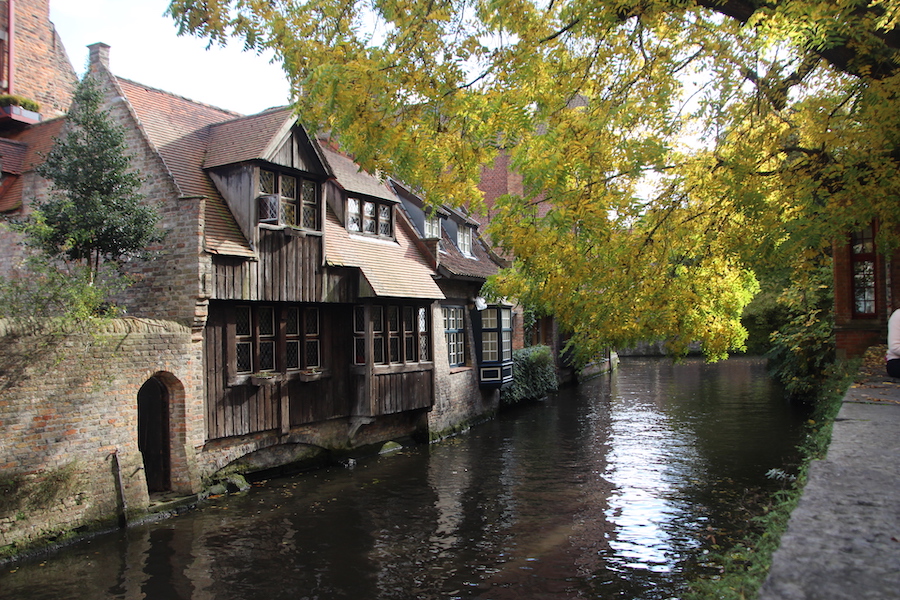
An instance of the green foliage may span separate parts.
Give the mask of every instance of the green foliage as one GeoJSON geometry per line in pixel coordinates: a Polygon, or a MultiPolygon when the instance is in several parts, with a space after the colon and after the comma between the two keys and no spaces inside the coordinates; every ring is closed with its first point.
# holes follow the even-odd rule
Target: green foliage
{"type": "Polygon", "coordinates": [[[739,317],[757,289],[757,275],[827,246],[832,239],[878,218],[880,248],[900,246],[900,69],[897,21],[900,1],[812,0],[801,2],[630,0],[607,2],[512,0],[338,0],[269,2],[173,0],[168,8],[181,30],[220,42],[237,35],[248,48],[272,49],[292,83],[297,113],[311,131],[330,130],[365,170],[390,173],[434,199],[479,210],[481,167],[505,152],[524,183],[524,192],[503,197],[493,209],[489,235],[517,263],[494,282],[501,296],[522,298],[554,315],[574,337],[583,362],[606,347],[628,347],[639,341],[663,339],[676,356],[697,340],[711,360],[743,347],[746,334],[739,317]]]}
{"type": "Polygon", "coordinates": [[[108,111],[102,109],[102,94],[97,83],[90,75],[86,75],[76,90],[72,107],[68,115],[66,134],[57,140],[44,162],[35,170],[51,182],[52,191],[48,200],[37,204],[29,220],[19,226],[31,244],[50,257],[87,266],[95,279],[104,261],[117,261],[144,253],[148,245],[161,241],[163,236],[156,226],[160,218],[153,208],[143,202],[139,191],[141,179],[131,168],[131,157],[128,153],[123,130],[112,121],[108,111]]]}
{"type": "Polygon", "coordinates": [[[33,100],[22,96],[7,94],[0,94],[0,106],[6,107],[7,106],[18,106],[24,109],[34,112],[40,112],[40,104],[33,100]]]}
{"type": "Polygon", "coordinates": [[[746,307],[742,316],[741,321],[748,333],[746,353],[753,355],[766,355],[772,348],[772,334],[788,321],[789,316],[786,306],[778,301],[779,294],[772,291],[762,291],[746,307]]]}
{"type": "Polygon", "coordinates": [[[32,334],[51,331],[62,332],[72,332],[95,318],[115,317],[118,313],[116,307],[108,303],[107,299],[127,285],[127,279],[111,269],[102,270],[98,278],[89,267],[82,265],[72,265],[66,270],[40,256],[30,256],[18,270],[7,276],[0,276],[0,318],[10,321],[20,333],[32,334]]]}
{"type": "Polygon", "coordinates": [[[821,392],[822,386],[833,374],[835,359],[835,345],[833,329],[833,293],[831,287],[831,261],[822,256],[821,264],[806,273],[807,277],[794,283],[782,293],[779,302],[788,311],[788,319],[771,337],[772,347],[768,354],[772,373],[784,386],[789,395],[795,398],[806,399],[813,398],[821,392]]]}
{"type": "Polygon", "coordinates": [[[507,404],[513,404],[523,400],[541,398],[558,387],[558,380],[551,350],[546,346],[534,346],[513,351],[513,384],[501,392],[501,401],[507,404]]]}

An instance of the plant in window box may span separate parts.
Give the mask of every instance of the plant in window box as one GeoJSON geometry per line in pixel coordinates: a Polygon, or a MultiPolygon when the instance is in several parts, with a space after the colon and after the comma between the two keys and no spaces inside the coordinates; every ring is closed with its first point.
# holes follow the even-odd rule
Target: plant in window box
{"type": "Polygon", "coordinates": [[[253,373],[250,377],[251,384],[256,386],[269,385],[280,380],[280,374],[268,371],[253,373]]]}
{"type": "Polygon", "coordinates": [[[2,94],[0,97],[0,116],[5,116],[19,120],[29,122],[39,122],[41,119],[39,103],[31,99],[16,95],[8,94],[2,94]]]}

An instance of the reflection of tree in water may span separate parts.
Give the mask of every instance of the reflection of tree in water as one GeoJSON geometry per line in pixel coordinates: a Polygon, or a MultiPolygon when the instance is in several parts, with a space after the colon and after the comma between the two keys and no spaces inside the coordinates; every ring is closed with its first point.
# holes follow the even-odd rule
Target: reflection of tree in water
{"type": "Polygon", "coordinates": [[[544,401],[516,407],[458,437],[427,447],[408,448],[394,455],[359,460],[355,469],[328,469],[259,484],[250,493],[211,500],[204,508],[163,522],[137,527],[67,548],[40,566],[35,563],[0,572],[0,599],[29,598],[139,597],[202,600],[264,600],[318,598],[323,600],[487,598],[509,600],[629,597],[647,599],[675,597],[696,566],[693,556],[714,542],[721,545],[740,533],[755,507],[757,488],[766,487],[765,470],[783,466],[794,444],[776,399],[745,396],[755,377],[741,365],[705,365],[644,359],[627,361],[619,374],[567,389],[544,401]],[[780,449],[772,447],[772,431],[779,439],[780,449]]]}

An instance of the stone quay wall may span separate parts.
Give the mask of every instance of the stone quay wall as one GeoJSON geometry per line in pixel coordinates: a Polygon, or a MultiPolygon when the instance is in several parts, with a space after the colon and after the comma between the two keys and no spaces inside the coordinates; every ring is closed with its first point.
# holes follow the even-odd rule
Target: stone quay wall
{"type": "Polygon", "coordinates": [[[201,347],[188,327],[171,322],[140,319],[121,319],[106,323],[93,332],[67,335],[25,334],[0,321],[0,475],[0,554],[14,554],[38,540],[51,540],[67,532],[96,528],[123,516],[126,506],[130,517],[147,510],[149,499],[141,454],[138,449],[137,391],[153,376],[168,388],[171,437],[171,475],[173,489],[189,493],[199,490],[195,453],[203,441],[203,411],[185,398],[200,398],[201,347]]]}

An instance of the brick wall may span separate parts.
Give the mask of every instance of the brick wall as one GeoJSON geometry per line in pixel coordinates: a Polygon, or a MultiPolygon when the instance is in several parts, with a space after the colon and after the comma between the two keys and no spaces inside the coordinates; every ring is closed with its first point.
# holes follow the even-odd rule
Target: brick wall
{"type": "Polygon", "coordinates": [[[876,316],[863,318],[855,316],[853,312],[852,263],[849,244],[842,241],[832,246],[833,269],[835,336],[837,358],[842,360],[862,356],[868,347],[885,343],[887,334],[887,321],[892,311],[892,307],[900,297],[900,280],[897,276],[900,265],[900,254],[896,253],[889,257],[878,253],[875,260],[876,296],[876,316]]]}
{"type": "MultiPolygon", "coordinates": [[[[463,367],[450,368],[446,340],[443,327],[443,311],[440,303],[434,303],[432,314],[435,327],[434,343],[435,379],[435,401],[432,409],[428,416],[428,428],[431,436],[441,436],[483,417],[495,413],[499,404],[499,390],[481,390],[478,381],[478,373],[472,353],[475,346],[472,327],[467,313],[466,318],[467,365],[463,367]]],[[[452,293],[445,289],[445,294],[452,298],[452,293]]],[[[451,298],[447,303],[454,303],[451,298]]],[[[461,299],[459,304],[466,304],[461,299]]]]}
{"type": "Polygon", "coordinates": [[[7,213],[0,217],[0,265],[0,276],[15,272],[19,267],[26,254],[26,249],[23,244],[23,237],[19,234],[11,231],[3,221],[7,218],[17,220],[23,219],[30,213],[31,201],[36,198],[46,198],[49,185],[47,181],[31,172],[20,175],[23,183],[22,190],[23,207],[13,213],[7,213]]]}
{"type": "MultiPolygon", "coordinates": [[[[13,88],[11,92],[38,101],[41,105],[41,113],[47,118],[67,112],[78,79],[61,40],[49,18],[49,0],[16,0],[15,5],[14,41],[15,61],[13,75],[13,88]]],[[[4,31],[8,31],[8,0],[0,2],[0,26],[4,31]]],[[[4,44],[3,64],[8,64],[8,47],[4,44]]],[[[0,80],[7,80],[6,73],[2,73],[0,80]]],[[[8,89],[0,89],[4,93],[10,93],[8,89]]]]}
{"type": "Polygon", "coordinates": [[[4,433],[0,450],[0,482],[27,490],[30,497],[0,504],[0,546],[23,543],[58,532],[117,517],[120,505],[113,453],[117,453],[124,492],[129,509],[140,513],[149,503],[142,456],[137,447],[137,393],[152,376],[162,382],[168,393],[171,452],[172,489],[184,493],[198,492],[200,481],[195,455],[204,442],[202,399],[202,364],[200,348],[188,328],[171,322],[129,319],[113,321],[93,335],[75,335],[62,338],[19,336],[0,325],[0,428],[4,433]]]}
{"type": "Polygon", "coordinates": [[[146,202],[152,205],[161,217],[159,225],[166,235],[162,243],[147,249],[154,253],[151,260],[131,260],[127,269],[136,281],[119,300],[124,304],[131,315],[177,321],[200,329],[205,325],[208,294],[203,289],[203,273],[211,270],[211,258],[203,249],[202,229],[205,200],[198,198],[182,198],[161,158],[148,144],[135,117],[126,103],[121,101],[122,94],[111,74],[103,68],[94,73],[100,78],[111,117],[124,127],[127,150],[132,158],[131,166],[144,180],[141,190],[146,202]]]}
{"type": "MultiPolygon", "coordinates": [[[[205,325],[209,295],[204,285],[211,270],[211,257],[203,251],[202,227],[205,198],[180,198],[180,193],[159,156],[148,144],[129,107],[121,99],[122,94],[111,75],[105,70],[99,73],[103,91],[111,118],[124,128],[127,151],[131,157],[131,167],[144,179],[140,191],[146,202],[152,205],[161,217],[158,227],[166,234],[163,242],[147,249],[153,253],[150,260],[129,260],[125,270],[134,278],[134,284],[114,300],[126,308],[129,315],[177,321],[200,329],[205,325]]],[[[23,256],[22,238],[0,224],[0,275],[16,270],[23,256]]],[[[23,209],[14,217],[21,218],[28,214],[32,202],[45,200],[49,190],[48,182],[32,172],[23,175],[23,209]]]]}

